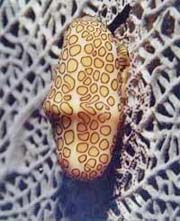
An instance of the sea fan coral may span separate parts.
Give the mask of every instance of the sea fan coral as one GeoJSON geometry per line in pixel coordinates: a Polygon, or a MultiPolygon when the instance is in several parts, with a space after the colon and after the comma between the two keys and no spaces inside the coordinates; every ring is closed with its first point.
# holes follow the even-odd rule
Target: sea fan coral
{"type": "Polygon", "coordinates": [[[122,213],[112,220],[119,220],[119,217],[126,220],[178,220],[180,216],[179,203],[177,199],[180,193],[178,181],[180,172],[179,166],[180,160],[180,142],[179,115],[180,83],[179,79],[180,55],[180,26],[178,21],[180,16],[179,4],[178,1],[146,1],[137,2],[132,6],[132,13],[129,18],[128,25],[128,29],[125,34],[130,37],[129,47],[133,55],[132,70],[131,78],[129,82],[128,94],[130,98],[126,121],[126,129],[122,147],[121,161],[120,174],[119,185],[117,185],[117,195],[119,195],[116,199],[120,213],[122,213]]]}
{"type": "Polygon", "coordinates": [[[109,1],[103,0],[86,1],[70,0],[66,1],[44,0],[1,0],[0,6],[0,129],[0,220],[4,221],[25,220],[71,220],[76,221],[103,220],[176,220],[180,219],[180,205],[179,201],[180,189],[179,185],[180,163],[180,94],[179,90],[180,86],[180,7],[179,0],[124,1],[116,0],[109,1]],[[109,172],[102,179],[89,183],[82,183],[69,179],[62,174],[57,162],[51,128],[42,110],[41,105],[49,89],[51,78],[51,68],[56,62],[61,50],[63,39],[63,32],[73,19],[84,14],[97,16],[112,29],[117,37],[125,39],[132,59],[127,91],[129,97],[126,112],[126,117],[123,134],[123,138],[119,140],[109,172]],[[113,22],[118,15],[118,22],[113,22]],[[116,31],[113,25],[117,26],[116,31]]]}

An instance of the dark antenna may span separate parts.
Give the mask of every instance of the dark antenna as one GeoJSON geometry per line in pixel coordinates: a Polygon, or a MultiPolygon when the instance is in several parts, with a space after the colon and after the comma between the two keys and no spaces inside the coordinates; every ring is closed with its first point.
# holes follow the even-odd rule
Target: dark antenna
{"type": "Polygon", "coordinates": [[[113,34],[114,32],[121,24],[125,23],[129,15],[131,8],[129,4],[127,4],[123,10],[119,13],[117,15],[113,21],[108,25],[108,28],[113,34]]]}

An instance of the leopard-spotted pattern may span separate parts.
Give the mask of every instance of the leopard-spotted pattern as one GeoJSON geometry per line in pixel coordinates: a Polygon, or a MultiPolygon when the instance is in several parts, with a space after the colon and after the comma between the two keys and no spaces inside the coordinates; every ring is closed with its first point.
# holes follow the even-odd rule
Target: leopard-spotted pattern
{"type": "MultiPolygon", "coordinates": [[[[93,18],[89,17],[85,17],[76,20],[71,24],[65,34],[63,48],[59,60],[60,61],[55,71],[55,78],[48,95],[43,105],[46,112],[53,120],[55,134],[55,138],[57,145],[57,152],[60,164],[67,174],[76,178],[86,180],[94,179],[102,174],[110,162],[114,146],[118,126],[119,118],[122,114],[122,105],[120,102],[119,90],[121,86],[120,75],[120,70],[122,59],[120,59],[116,43],[111,33],[104,25],[93,18]]],[[[128,60],[127,51],[122,47],[122,57],[128,60]]]]}

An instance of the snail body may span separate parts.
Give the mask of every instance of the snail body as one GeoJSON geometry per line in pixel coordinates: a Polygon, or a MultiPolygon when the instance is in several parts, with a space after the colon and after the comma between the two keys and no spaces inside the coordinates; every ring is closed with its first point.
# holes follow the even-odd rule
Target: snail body
{"type": "Polygon", "coordinates": [[[43,105],[46,114],[50,117],[53,124],[55,139],[57,146],[57,154],[59,162],[66,174],[77,179],[84,180],[91,180],[102,175],[109,164],[111,160],[116,140],[117,131],[120,126],[119,120],[123,114],[123,105],[120,96],[125,94],[125,85],[127,80],[122,73],[122,67],[121,62],[128,61],[128,54],[126,48],[116,40],[106,26],[93,17],[84,17],[77,19],[70,24],[64,36],[64,42],[61,53],[59,58],[59,62],[55,70],[55,77],[53,81],[52,86],[43,105]]]}

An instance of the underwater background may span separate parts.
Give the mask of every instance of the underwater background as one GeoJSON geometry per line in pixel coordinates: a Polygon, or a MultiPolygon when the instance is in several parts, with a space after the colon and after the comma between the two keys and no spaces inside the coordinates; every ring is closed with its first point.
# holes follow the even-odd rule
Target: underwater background
{"type": "Polygon", "coordinates": [[[139,221],[143,220],[152,221],[180,220],[180,0],[58,0],[0,0],[0,221],[122,221],[139,221]],[[42,109],[42,103],[48,92],[52,78],[52,69],[57,63],[63,40],[63,32],[74,19],[84,15],[97,16],[112,29],[116,28],[114,34],[120,39],[126,40],[131,59],[130,77],[127,85],[128,103],[123,131],[119,131],[115,152],[111,163],[103,177],[91,182],[83,182],[72,180],[64,175],[58,163],[55,150],[56,146],[53,138],[51,126],[42,109]]]}

